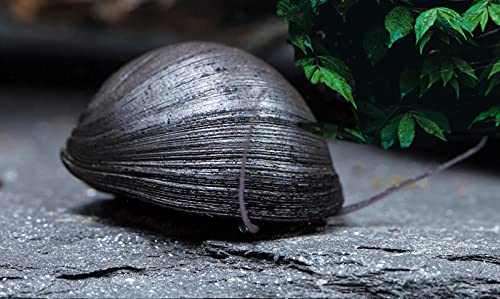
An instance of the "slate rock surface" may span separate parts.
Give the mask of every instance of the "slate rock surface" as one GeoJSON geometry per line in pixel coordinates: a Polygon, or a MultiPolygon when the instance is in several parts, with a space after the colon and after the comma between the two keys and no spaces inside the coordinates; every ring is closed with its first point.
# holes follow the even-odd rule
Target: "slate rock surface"
{"type": "MultiPolygon", "coordinates": [[[[500,297],[500,193],[499,174],[465,164],[427,180],[364,211],[340,218],[331,218],[324,225],[301,228],[265,227],[266,234],[258,239],[238,231],[238,223],[223,223],[208,219],[187,217],[144,204],[132,202],[96,192],[71,176],[59,162],[59,151],[90,94],[71,91],[30,91],[1,89],[0,97],[0,178],[3,183],[0,192],[0,297],[324,297],[373,298],[422,297],[500,297]]],[[[437,160],[384,151],[372,147],[340,142],[331,142],[332,155],[341,178],[348,203],[364,198],[388,185],[436,164],[437,160]]]]}

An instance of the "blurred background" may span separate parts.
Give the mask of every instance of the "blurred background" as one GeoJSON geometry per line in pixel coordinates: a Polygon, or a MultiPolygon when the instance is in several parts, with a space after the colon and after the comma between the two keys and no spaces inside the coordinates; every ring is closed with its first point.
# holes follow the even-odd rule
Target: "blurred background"
{"type": "Polygon", "coordinates": [[[275,16],[276,1],[234,0],[215,0],[207,1],[185,0],[2,0],[0,4],[0,85],[28,85],[32,87],[63,87],[96,89],[107,76],[127,61],[153,48],[185,40],[204,40],[217,41],[243,48],[259,56],[290,76],[293,76],[293,49],[286,43],[287,29],[282,19],[275,16]]]}

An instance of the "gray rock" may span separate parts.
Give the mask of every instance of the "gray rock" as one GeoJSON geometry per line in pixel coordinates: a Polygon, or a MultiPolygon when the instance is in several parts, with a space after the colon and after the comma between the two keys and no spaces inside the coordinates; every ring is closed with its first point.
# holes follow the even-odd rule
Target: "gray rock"
{"type": "MultiPolygon", "coordinates": [[[[329,219],[325,225],[302,228],[263,227],[265,234],[259,238],[238,232],[238,223],[215,221],[211,219],[188,217],[146,205],[97,193],[74,178],[63,168],[59,160],[59,152],[89,94],[59,91],[12,91],[0,90],[0,179],[4,182],[0,194],[0,297],[355,297],[500,297],[500,186],[497,174],[462,165],[434,177],[361,212],[343,217],[329,219]]],[[[340,174],[348,204],[363,199],[393,182],[414,174],[437,162],[401,153],[389,153],[372,147],[334,141],[331,145],[336,168],[340,174]]]]}

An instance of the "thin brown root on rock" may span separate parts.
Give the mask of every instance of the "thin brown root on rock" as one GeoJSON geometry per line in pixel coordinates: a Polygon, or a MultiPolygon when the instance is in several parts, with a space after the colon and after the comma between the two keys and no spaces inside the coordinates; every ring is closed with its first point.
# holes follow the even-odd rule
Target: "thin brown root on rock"
{"type": "Polygon", "coordinates": [[[471,148],[465,152],[446,162],[441,164],[434,168],[426,171],[415,177],[406,179],[402,181],[398,184],[394,185],[371,197],[367,199],[342,208],[335,216],[340,216],[352,213],[367,207],[385,198],[389,195],[419,181],[432,175],[443,171],[465,160],[480,151],[485,145],[489,137],[484,136],[477,145],[471,148]]]}

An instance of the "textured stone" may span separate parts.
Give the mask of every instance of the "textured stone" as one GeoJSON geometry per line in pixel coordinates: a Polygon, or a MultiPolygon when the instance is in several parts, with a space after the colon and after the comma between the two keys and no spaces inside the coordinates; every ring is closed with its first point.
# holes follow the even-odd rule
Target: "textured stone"
{"type": "MultiPolygon", "coordinates": [[[[79,182],[64,169],[59,160],[59,151],[90,94],[77,92],[0,90],[0,178],[4,184],[0,192],[0,297],[274,297],[448,297],[451,293],[458,297],[500,296],[500,186],[497,173],[484,171],[471,165],[462,165],[414,186],[413,190],[401,192],[367,210],[340,218],[330,218],[324,226],[289,229],[285,227],[263,227],[264,236],[257,237],[239,232],[237,223],[187,217],[153,207],[98,193],[79,182]]],[[[412,175],[437,162],[403,153],[386,152],[372,147],[340,142],[331,143],[336,168],[340,174],[348,203],[362,199],[391,183],[412,175]]]]}

